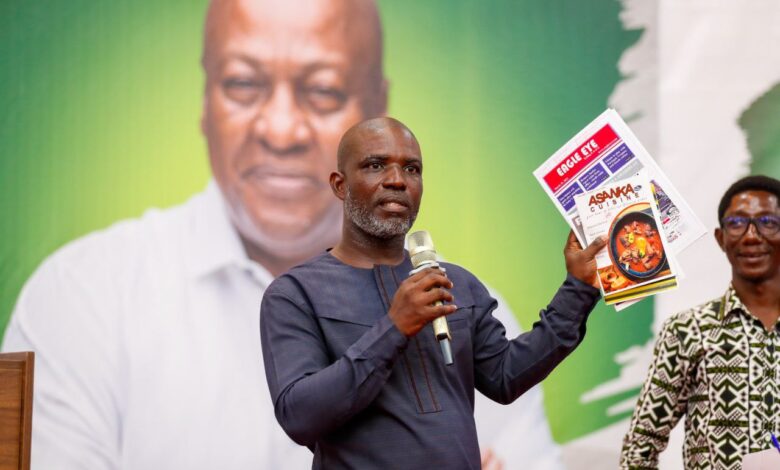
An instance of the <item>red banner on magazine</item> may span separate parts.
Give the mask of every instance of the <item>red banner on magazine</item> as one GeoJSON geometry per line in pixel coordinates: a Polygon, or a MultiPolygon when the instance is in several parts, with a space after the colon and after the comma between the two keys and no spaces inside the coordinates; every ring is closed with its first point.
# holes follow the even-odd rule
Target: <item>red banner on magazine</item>
{"type": "Polygon", "coordinates": [[[570,154],[554,169],[545,175],[543,179],[549,187],[551,191],[556,192],[572,179],[587,166],[589,162],[597,158],[606,150],[620,139],[609,125],[605,125],[584,142],[578,149],[570,154]]]}

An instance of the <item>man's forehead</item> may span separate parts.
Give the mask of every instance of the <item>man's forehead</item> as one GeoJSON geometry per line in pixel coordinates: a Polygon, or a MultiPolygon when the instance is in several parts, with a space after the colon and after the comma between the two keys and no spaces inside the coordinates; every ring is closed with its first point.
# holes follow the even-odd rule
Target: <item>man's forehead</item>
{"type": "Polygon", "coordinates": [[[746,190],[738,193],[732,196],[731,202],[726,212],[732,212],[744,210],[759,210],[777,212],[780,208],[778,199],[776,195],[770,192],[761,190],[746,190]]]}
{"type": "Polygon", "coordinates": [[[260,54],[290,55],[294,48],[297,60],[306,60],[300,54],[309,51],[320,59],[319,55],[331,50],[333,54],[359,53],[368,48],[372,37],[380,33],[368,29],[374,22],[366,21],[368,15],[377,11],[370,8],[373,4],[357,0],[214,0],[209,10],[206,26],[206,48],[223,51],[238,43],[248,52],[260,54]]]}
{"type": "Polygon", "coordinates": [[[317,34],[330,34],[334,32],[344,33],[346,29],[347,7],[345,0],[222,0],[235,2],[230,19],[233,27],[247,34],[251,33],[257,30],[263,30],[281,33],[306,31],[317,34]]]}
{"type": "Polygon", "coordinates": [[[397,156],[421,160],[421,155],[419,146],[414,136],[406,128],[392,127],[383,127],[365,129],[355,136],[357,155],[363,158],[367,156],[397,156]]]}

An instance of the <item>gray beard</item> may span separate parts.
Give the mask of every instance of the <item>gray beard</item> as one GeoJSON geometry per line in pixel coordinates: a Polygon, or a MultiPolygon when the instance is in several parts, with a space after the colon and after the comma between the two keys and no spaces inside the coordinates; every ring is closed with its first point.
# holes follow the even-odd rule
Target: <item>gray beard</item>
{"type": "Polygon", "coordinates": [[[404,235],[409,231],[415,220],[416,214],[404,218],[378,219],[366,206],[361,204],[353,198],[347,187],[344,203],[344,208],[347,219],[351,221],[361,229],[367,233],[378,238],[387,239],[395,237],[399,235],[404,235]]]}

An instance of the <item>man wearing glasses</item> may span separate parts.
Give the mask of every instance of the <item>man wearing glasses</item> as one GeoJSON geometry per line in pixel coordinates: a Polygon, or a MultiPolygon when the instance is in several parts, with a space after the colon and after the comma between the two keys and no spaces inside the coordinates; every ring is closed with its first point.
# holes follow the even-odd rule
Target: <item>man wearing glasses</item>
{"type": "Polygon", "coordinates": [[[680,418],[686,415],[684,453],[685,468],[740,469],[743,455],[771,448],[771,434],[780,432],[778,374],[780,370],[780,238],[780,181],[764,176],[749,176],[736,181],[724,194],[718,208],[720,225],[713,234],[732,267],[732,280],[724,296],[673,316],[664,325],[654,351],[654,358],[634,412],[623,446],[620,468],[658,468],[658,454],[666,447],[669,434],[680,418]]]}

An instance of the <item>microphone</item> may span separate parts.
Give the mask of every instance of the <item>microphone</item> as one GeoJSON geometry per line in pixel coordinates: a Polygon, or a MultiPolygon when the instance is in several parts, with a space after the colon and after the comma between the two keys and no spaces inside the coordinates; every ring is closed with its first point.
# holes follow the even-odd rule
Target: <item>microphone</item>
{"type": "MultiPolygon", "coordinates": [[[[407,242],[412,264],[414,268],[410,273],[410,275],[428,267],[439,268],[439,264],[436,260],[436,252],[430,235],[427,231],[421,230],[408,235],[407,242]]],[[[432,321],[432,325],[436,339],[438,340],[440,345],[445,364],[449,365],[453,364],[451,345],[451,337],[447,321],[445,316],[440,316],[432,321]]],[[[437,301],[434,305],[441,305],[442,301],[437,301]]]]}

